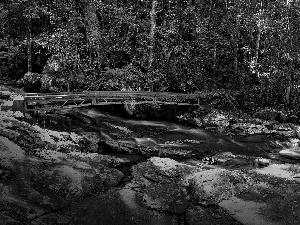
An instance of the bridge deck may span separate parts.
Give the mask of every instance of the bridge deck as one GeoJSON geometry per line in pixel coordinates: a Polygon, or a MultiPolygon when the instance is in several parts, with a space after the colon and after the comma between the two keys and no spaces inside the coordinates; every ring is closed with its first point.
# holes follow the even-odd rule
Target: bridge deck
{"type": "Polygon", "coordinates": [[[130,91],[84,91],[82,92],[72,92],[50,93],[26,93],[24,96],[24,100],[25,110],[28,111],[44,110],[44,111],[64,109],[69,109],[75,107],[80,107],[92,105],[124,104],[135,104],[152,103],[167,104],[190,105],[199,105],[199,99],[205,97],[206,93],[192,94],[177,93],[167,92],[152,92],[130,91]]]}

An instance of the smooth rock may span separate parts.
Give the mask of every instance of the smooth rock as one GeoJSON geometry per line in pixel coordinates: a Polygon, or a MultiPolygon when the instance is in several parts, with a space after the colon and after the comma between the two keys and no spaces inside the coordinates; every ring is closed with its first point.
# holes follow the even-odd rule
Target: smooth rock
{"type": "Polygon", "coordinates": [[[240,225],[239,221],[238,223],[234,218],[231,218],[229,214],[220,208],[207,208],[199,206],[197,206],[191,205],[193,206],[190,206],[186,213],[186,224],[189,225],[236,225],[240,225]]]}
{"type": "Polygon", "coordinates": [[[270,164],[271,160],[270,159],[260,158],[256,158],[255,161],[255,165],[260,166],[268,166],[270,164]]]}
{"type": "Polygon", "coordinates": [[[300,150],[299,148],[296,148],[292,149],[285,149],[280,151],[279,154],[280,155],[287,158],[296,159],[300,159],[300,150]]]}
{"type": "Polygon", "coordinates": [[[5,101],[1,106],[1,111],[5,111],[12,110],[13,105],[13,101],[5,101]]]}
{"type": "Polygon", "coordinates": [[[12,93],[9,91],[3,90],[5,91],[0,91],[0,99],[9,99],[12,93]]]}
{"type": "Polygon", "coordinates": [[[36,220],[36,224],[49,225],[63,224],[102,225],[119,225],[123,224],[130,225],[179,225],[178,220],[176,215],[165,214],[146,207],[138,196],[138,192],[126,186],[121,189],[113,189],[95,196],[85,198],[78,203],[64,209],[63,209],[56,213],[46,214],[36,220]]]}
{"type": "MultiPolygon", "coordinates": [[[[295,179],[300,170],[300,166],[291,164],[272,164],[268,166],[263,168],[258,168],[254,170],[256,172],[262,174],[284,179],[291,180],[295,180],[295,179]]],[[[299,179],[296,179],[297,180],[299,179]]]]}

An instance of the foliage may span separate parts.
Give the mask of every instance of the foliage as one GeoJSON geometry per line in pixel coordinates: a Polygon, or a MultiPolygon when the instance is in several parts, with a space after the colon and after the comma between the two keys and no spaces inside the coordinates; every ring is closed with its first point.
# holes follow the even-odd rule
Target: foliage
{"type": "Polygon", "coordinates": [[[201,1],[179,0],[158,1],[155,9],[155,17],[151,17],[152,0],[141,1],[71,0],[60,1],[22,0],[15,1],[5,0],[0,5],[0,42],[0,76],[11,76],[18,78],[25,74],[27,54],[24,42],[31,24],[33,65],[33,72],[46,74],[66,84],[57,91],[66,89],[77,90],[83,89],[94,90],[140,90],[185,92],[190,93],[207,91],[226,90],[223,98],[207,99],[216,108],[234,108],[238,107],[248,110],[262,106],[271,106],[282,105],[299,110],[299,69],[300,65],[299,50],[299,39],[300,5],[298,0],[286,1],[281,0],[267,1],[217,1],[205,0],[201,1]],[[55,73],[49,66],[55,62],[61,67],[55,73]],[[150,34],[151,22],[155,22],[156,26],[152,39],[150,34]],[[152,67],[148,67],[149,56],[153,55],[152,67]],[[232,91],[239,91],[239,95],[231,95],[232,91]]]}

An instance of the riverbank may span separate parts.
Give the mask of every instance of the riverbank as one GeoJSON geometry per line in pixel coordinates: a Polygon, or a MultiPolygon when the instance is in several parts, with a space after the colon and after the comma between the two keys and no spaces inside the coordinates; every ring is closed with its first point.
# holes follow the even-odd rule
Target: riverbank
{"type": "Polygon", "coordinates": [[[298,125],[251,118],[240,118],[233,120],[230,115],[219,110],[211,110],[200,118],[206,129],[171,122],[125,118],[92,108],[84,108],[66,114],[24,115],[18,112],[0,111],[0,146],[1,150],[0,173],[1,188],[0,207],[0,224],[185,224],[190,225],[203,224],[298,224],[300,220],[298,206],[300,199],[297,189],[299,185],[300,170],[298,153],[299,129],[298,125]]]}

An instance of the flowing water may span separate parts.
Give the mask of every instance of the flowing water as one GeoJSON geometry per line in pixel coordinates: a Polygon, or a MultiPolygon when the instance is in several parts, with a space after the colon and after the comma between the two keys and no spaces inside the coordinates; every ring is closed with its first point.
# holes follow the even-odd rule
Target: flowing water
{"type": "Polygon", "coordinates": [[[230,152],[235,155],[241,155],[249,157],[267,157],[270,147],[268,143],[270,139],[266,136],[262,135],[254,135],[250,137],[229,137],[216,135],[209,131],[201,128],[194,128],[177,124],[163,121],[135,120],[112,116],[98,111],[94,109],[81,109],[81,112],[87,116],[93,118],[96,122],[95,127],[100,130],[102,138],[105,140],[114,140],[120,143],[127,143],[147,147],[153,147],[161,149],[171,149],[179,151],[192,151],[192,152],[203,156],[208,155],[208,156],[226,152],[230,152]]]}

